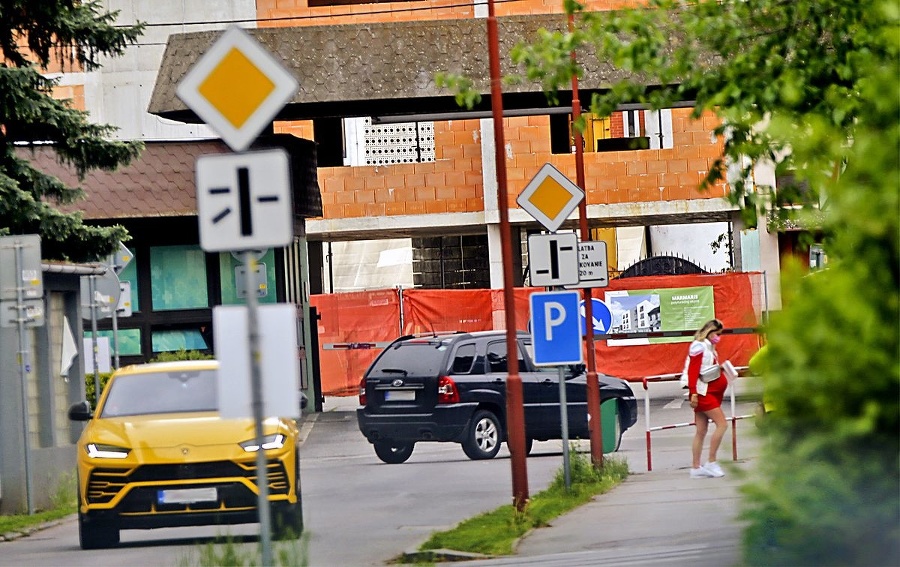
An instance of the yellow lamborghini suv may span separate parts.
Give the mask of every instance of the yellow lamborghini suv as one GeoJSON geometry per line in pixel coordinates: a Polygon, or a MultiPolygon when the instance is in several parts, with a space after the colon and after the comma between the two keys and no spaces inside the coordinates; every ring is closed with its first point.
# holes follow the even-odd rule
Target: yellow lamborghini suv
{"type": "MultiPolygon", "coordinates": [[[[209,360],[133,365],[114,372],[93,414],[86,400],[69,408],[69,419],[88,422],[77,444],[80,546],[86,550],[118,545],[120,529],[148,529],[162,527],[249,523],[258,521],[258,501],[256,451],[260,450],[252,419],[222,419],[217,412],[217,361],[209,360]]],[[[302,525],[300,497],[297,422],[288,418],[265,419],[262,449],[266,452],[268,485],[274,538],[280,539],[299,535],[302,525]]]]}

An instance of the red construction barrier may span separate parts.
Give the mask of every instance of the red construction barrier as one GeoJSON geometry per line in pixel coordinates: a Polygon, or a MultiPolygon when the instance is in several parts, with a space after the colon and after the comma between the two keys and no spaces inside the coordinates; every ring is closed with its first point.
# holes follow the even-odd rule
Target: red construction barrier
{"type": "MultiPolygon", "coordinates": [[[[650,400],[648,382],[660,382],[680,380],[681,374],[679,373],[644,377],[641,381],[645,390],[644,399],[645,418],[646,428],[645,434],[646,444],[647,468],[648,473],[652,468],[651,432],[684,427],[696,426],[695,422],[687,422],[650,427],[650,400]]],[[[736,420],[756,417],[753,415],[736,416],[735,388],[733,383],[729,385],[731,414],[726,420],[731,421],[732,441],[732,460],[736,462],[738,458],[736,420]]],[[[746,367],[735,367],[739,371],[746,370],[746,367]]]]}
{"type": "Polygon", "coordinates": [[[379,347],[361,348],[365,344],[387,344],[400,335],[399,320],[400,306],[397,290],[380,290],[374,291],[311,296],[311,303],[319,312],[318,330],[320,346],[320,361],[319,366],[323,395],[344,396],[357,395],[359,382],[365,371],[380,351],[379,347]],[[333,345],[356,345],[356,347],[339,348],[333,345]]]}
{"type": "MultiPolygon", "coordinates": [[[[358,382],[380,349],[366,348],[362,345],[380,345],[401,335],[440,331],[473,331],[505,328],[504,290],[470,290],[386,289],[374,291],[316,295],[309,299],[319,312],[320,375],[324,395],[348,396],[356,394],[358,382]]],[[[612,280],[607,288],[593,290],[593,297],[603,300],[607,291],[670,289],[708,286],[713,288],[715,314],[726,325],[726,331],[739,330],[753,331],[758,325],[762,294],[762,274],[755,272],[666,276],[647,276],[612,280]]],[[[639,382],[643,376],[680,372],[692,330],[678,331],[685,342],[658,342],[641,345],[608,345],[607,337],[594,340],[597,372],[639,382]]],[[[721,357],[729,359],[737,365],[745,365],[760,346],[758,336],[749,332],[745,334],[725,333],[717,349],[721,357]]],[[[528,329],[529,295],[543,288],[518,288],[513,290],[516,328],[522,330],[528,329]]],[[[658,332],[659,337],[669,337],[673,331],[658,332]]]]}

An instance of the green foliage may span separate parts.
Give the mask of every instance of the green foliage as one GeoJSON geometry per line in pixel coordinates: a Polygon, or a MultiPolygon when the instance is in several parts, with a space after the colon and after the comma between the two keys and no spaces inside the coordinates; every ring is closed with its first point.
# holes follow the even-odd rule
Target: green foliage
{"type": "Polygon", "coordinates": [[[900,565],[900,466],[900,324],[900,133],[900,6],[891,0],[700,0],[652,0],[649,8],[616,12],[582,12],[578,3],[566,1],[566,9],[576,14],[577,28],[570,33],[543,34],[534,44],[517,46],[513,57],[526,66],[528,78],[541,80],[547,89],[567,88],[572,72],[569,49],[594,50],[598,59],[635,73],[633,78],[615,84],[592,100],[593,112],[610,114],[619,104],[640,102],[659,109],[681,100],[695,100],[695,116],[710,110],[721,119],[726,155],[709,173],[706,184],[722,179],[730,163],[737,167],[728,177],[733,201],[744,206],[749,220],[764,213],[776,227],[786,216],[822,231],[830,268],[806,277],[788,267],[783,285],[784,311],[771,317],[766,358],[761,362],[767,398],[774,407],[760,426],[765,436],[758,481],[746,486],[745,560],[752,565],[900,565]],[[774,164],[777,174],[793,173],[800,184],[772,188],[753,185],[750,169],[760,162],[774,164]]]}
{"type": "Polygon", "coordinates": [[[74,510],[77,503],[77,482],[75,472],[70,472],[59,476],[56,483],[56,487],[50,496],[52,510],[67,509],[74,510]]]}
{"type": "Polygon", "coordinates": [[[460,107],[464,107],[471,110],[477,104],[481,102],[481,94],[475,90],[473,81],[469,78],[461,75],[440,72],[435,74],[435,82],[436,86],[449,89],[455,91],[455,101],[460,107]]]}
{"type": "MultiPolygon", "coordinates": [[[[261,565],[261,551],[257,545],[244,544],[232,537],[226,537],[214,542],[210,542],[196,548],[186,556],[180,557],[178,563],[179,567],[197,566],[202,567],[218,567],[222,566],[237,567],[255,567],[261,565]]],[[[305,533],[297,540],[286,542],[276,542],[273,546],[273,553],[274,565],[278,567],[305,567],[309,564],[308,559],[308,550],[309,534],[305,533]]]]}
{"type": "MultiPolygon", "coordinates": [[[[769,439],[761,463],[765,482],[749,486],[747,518],[752,522],[745,535],[748,560],[753,564],[784,565],[883,565],[900,563],[900,504],[897,497],[900,474],[897,460],[900,432],[900,244],[900,168],[896,154],[900,143],[900,110],[896,26],[881,38],[895,47],[887,60],[872,59],[859,70],[869,76],[860,83],[860,98],[868,102],[858,113],[852,144],[847,151],[846,167],[838,179],[822,178],[830,199],[824,227],[830,236],[828,250],[831,263],[828,269],[805,278],[796,273],[784,282],[786,310],[771,320],[768,353],[764,366],[766,394],[777,406],[762,425],[769,439]]],[[[831,147],[840,137],[827,120],[809,120],[808,135],[792,143],[799,157],[831,147]]],[[[897,25],[897,5],[884,2],[881,16],[897,25]]],[[[785,129],[779,118],[774,126],[785,129]]]]}
{"type": "Polygon", "coordinates": [[[207,360],[216,358],[211,354],[209,354],[202,351],[192,350],[185,350],[183,348],[177,351],[163,352],[159,353],[148,362],[170,362],[188,360],[207,360]]]}
{"type": "Polygon", "coordinates": [[[770,198],[775,206],[773,214],[787,216],[794,210],[787,205],[818,205],[821,196],[818,183],[782,187],[765,195],[752,185],[751,168],[759,161],[773,162],[781,172],[800,172],[800,180],[815,181],[811,171],[832,172],[833,164],[843,160],[847,146],[838,144],[830,152],[806,155],[798,164],[796,154],[786,151],[786,139],[759,126],[776,110],[793,125],[796,135],[802,136],[809,126],[804,118],[815,113],[836,131],[840,140],[847,140],[862,106],[856,86],[864,76],[860,63],[869,57],[884,58],[884,46],[869,33],[887,25],[874,6],[876,1],[808,0],[785,2],[778,0],[737,0],[711,1],[651,0],[649,9],[588,12],[578,2],[565,1],[566,11],[575,14],[576,28],[566,32],[541,32],[536,40],[517,45],[512,52],[514,61],[524,66],[527,78],[539,81],[552,99],[558,89],[570,89],[572,76],[581,72],[571,61],[571,50],[594,51],[599,61],[610,61],[622,70],[634,72],[632,78],[612,84],[607,92],[592,96],[592,112],[607,116],[622,104],[644,103],[653,108],[666,108],[680,101],[695,101],[694,116],[712,110],[724,123],[716,133],[724,138],[726,159],[719,160],[708,174],[703,187],[724,179],[729,166],[740,164],[740,174],[731,175],[731,201],[746,206],[748,221],[753,222],[757,208],[770,198]]]}
{"type": "Polygon", "coordinates": [[[115,129],[111,126],[90,123],[88,114],[52,97],[52,88],[60,81],[42,76],[39,70],[55,60],[72,69],[96,70],[101,55],[117,56],[142,33],[143,25],[114,26],[116,14],[105,12],[99,1],[54,0],[38,2],[10,0],[0,3],[0,57],[6,63],[0,66],[0,235],[37,233],[42,237],[42,258],[78,261],[95,260],[114,251],[120,242],[128,239],[127,232],[119,225],[104,227],[85,225],[79,213],[62,213],[53,206],[71,204],[84,195],[80,189],[68,187],[58,179],[33,169],[20,145],[38,142],[52,144],[59,161],[73,167],[80,176],[93,169],[112,170],[136,157],[144,146],[139,142],[123,142],[106,139],[115,129]]]}
{"type": "MultiPolygon", "coordinates": [[[[85,391],[86,399],[90,404],[92,408],[96,408],[98,399],[96,392],[95,375],[91,373],[85,375],[85,391]]],[[[98,373],[97,377],[99,378],[101,394],[105,389],[113,373],[98,373]]]]}
{"type": "Polygon", "coordinates": [[[44,523],[61,519],[76,513],[76,507],[74,503],[66,506],[38,512],[31,515],[26,514],[4,515],[0,516],[0,535],[7,534],[29,530],[44,523]]]}
{"type": "Polygon", "coordinates": [[[563,469],[559,470],[548,488],[532,497],[523,512],[518,513],[513,505],[507,505],[464,521],[451,530],[435,533],[420,547],[420,551],[447,549],[491,555],[512,555],[514,542],[531,529],[547,525],[553,519],[591,500],[595,495],[607,492],[628,476],[627,462],[611,458],[604,459],[604,466],[598,470],[593,467],[587,456],[572,450],[570,460],[570,474],[571,488],[566,490],[563,469]]]}
{"type": "Polygon", "coordinates": [[[48,510],[39,510],[34,514],[19,514],[4,516],[0,516],[0,536],[7,534],[26,531],[42,524],[70,516],[76,512],[77,497],[76,496],[77,490],[74,472],[60,477],[50,497],[51,504],[48,510]]]}

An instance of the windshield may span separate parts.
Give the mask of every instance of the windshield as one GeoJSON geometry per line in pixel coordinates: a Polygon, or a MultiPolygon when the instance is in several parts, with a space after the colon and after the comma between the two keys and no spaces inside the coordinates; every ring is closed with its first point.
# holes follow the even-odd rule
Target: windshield
{"type": "Polygon", "coordinates": [[[150,414],[217,411],[217,392],[216,369],[135,374],[118,376],[111,382],[109,394],[101,410],[100,416],[104,418],[122,416],[150,414]]]}
{"type": "Polygon", "coordinates": [[[446,352],[449,347],[449,341],[430,338],[428,339],[416,339],[399,343],[387,348],[374,363],[369,374],[371,376],[397,375],[397,377],[410,376],[436,376],[444,372],[442,366],[446,352]]]}

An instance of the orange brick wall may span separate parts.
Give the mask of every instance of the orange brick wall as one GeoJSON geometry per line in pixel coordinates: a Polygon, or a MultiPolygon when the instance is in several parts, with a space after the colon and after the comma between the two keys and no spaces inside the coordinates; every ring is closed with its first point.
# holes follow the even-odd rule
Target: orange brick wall
{"type": "MultiPolygon", "coordinates": [[[[513,2],[495,3],[495,12],[497,16],[532,14],[563,13],[562,0],[520,0],[513,2]]],[[[585,0],[581,2],[587,10],[598,11],[611,10],[645,5],[647,1],[641,0],[585,0]]]]}
{"type": "MultiPolygon", "coordinates": [[[[257,0],[257,14],[259,27],[271,27],[400,21],[430,20],[474,17],[474,8],[456,0],[428,0],[408,2],[390,2],[367,4],[309,7],[307,0],[257,0]]],[[[523,0],[514,2],[499,2],[495,4],[496,16],[556,13],[562,13],[562,0],[523,0]]],[[[646,5],[646,0],[587,0],[582,3],[589,9],[599,11],[646,5]]]]}
{"type": "MultiPolygon", "coordinates": [[[[319,182],[322,193],[324,218],[329,219],[453,212],[478,212],[484,208],[479,120],[457,120],[435,123],[436,162],[385,166],[319,167],[319,182]]],[[[721,142],[711,142],[710,133],[716,124],[712,115],[691,121],[689,109],[675,109],[673,113],[674,148],[670,149],[596,153],[584,153],[587,204],[646,202],[719,197],[724,195],[723,185],[702,194],[696,188],[722,150],[721,142]]],[[[332,25],[336,24],[475,17],[472,5],[460,6],[456,0],[429,0],[310,8],[305,0],[257,0],[259,26],[332,25]]],[[[508,151],[507,170],[510,207],[516,208],[515,198],[545,162],[553,163],[572,180],[576,179],[574,155],[552,155],[550,149],[549,116],[505,118],[504,133],[508,151]]],[[[495,4],[497,16],[562,12],[562,0],[524,0],[495,4]]],[[[585,5],[591,10],[605,10],[644,5],[644,0],[588,0],[585,5]]],[[[275,132],[288,132],[313,140],[312,122],[276,123],[275,132]]],[[[621,112],[612,117],[613,135],[621,135],[622,124],[621,112]]]]}
{"type": "Polygon", "coordinates": [[[275,122],[273,125],[273,130],[275,134],[282,133],[291,134],[298,137],[310,140],[314,140],[313,129],[313,123],[310,119],[305,121],[281,122],[275,122]]]}
{"type": "Polygon", "coordinates": [[[259,27],[273,27],[359,23],[448,19],[473,17],[474,11],[471,6],[461,6],[457,0],[427,0],[415,2],[391,2],[367,4],[309,7],[307,0],[257,0],[257,14],[259,27]]]}
{"type": "MultiPolygon", "coordinates": [[[[357,167],[332,167],[319,169],[319,180],[322,193],[324,218],[330,219],[446,212],[477,212],[484,208],[479,124],[477,120],[435,122],[436,162],[428,163],[357,167]]],[[[673,109],[674,147],[670,149],[591,153],[584,153],[587,204],[633,203],[722,197],[726,192],[721,184],[705,194],[697,190],[701,180],[722,151],[722,142],[711,142],[710,133],[717,123],[713,114],[698,120],[690,120],[690,109],[673,109]]],[[[509,207],[516,208],[516,197],[544,163],[551,162],[572,180],[576,179],[574,154],[550,154],[549,116],[533,116],[504,119],[504,135],[508,149],[507,170],[509,207]]]]}
{"type": "Polygon", "coordinates": [[[478,120],[435,122],[436,161],[429,163],[399,164],[386,166],[328,167],[318,169],[323,202],[323,217],[331,219],[371,216],[383,216],[454,212],[476,212],[484,210],[479,124],[478,120]]]}

